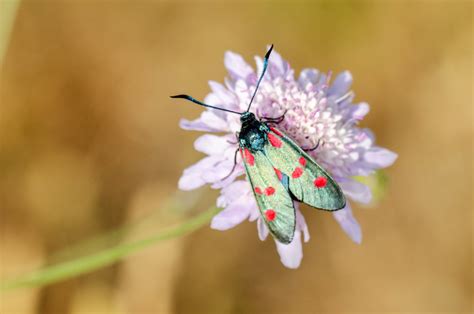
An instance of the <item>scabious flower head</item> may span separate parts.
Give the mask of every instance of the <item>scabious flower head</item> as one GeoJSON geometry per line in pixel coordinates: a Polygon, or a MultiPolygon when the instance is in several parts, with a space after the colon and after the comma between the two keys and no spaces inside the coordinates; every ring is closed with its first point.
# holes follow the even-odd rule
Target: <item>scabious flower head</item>
{"type": "MultiPolygon", "coordinates": [[[[354,95],[349,89],[352,82],[351,74],[347,71],[339,74],[330,85],[330,75],[322,73],[315,69],[303,69],[297,79],[288,63],[274,50],[269,60],[268,68],[250,110],[260,117],[279,117],[284,114],[286,118],[277,126],[303,148],[311,148],[320,143],[317,149],[309,153],[319,164],[325,168],[340,185],[345,195],[351,200],[366,204],[370,202],[372,196],[369,187],[353,179],[352,176],[367,176],[373,174],[375,170],[390,166],[398,158],[396,154],[384,148],[375,146],[373,133],[368,129],[358,128],[358,123],[370,111],[367,103],[353,104],[354,95]]],[[[208,156],[185,170],[179,181],[179,189],[190,190],[209,184],[212,188],[221,190],[216,206],[224,208],[211,222],[211,228],[219,230],[227,230],[246,220],[257,221],[258,236],[261,240],[265,240],[269,232],[259,211],[249,183],[243,178],[244,168],[239,156],[236,169],[228,176],[234,164],[234,154],[238,146],[235,133],[239,131],[241,125],[238,115],[208,108],[194,121],[183,120],[179,123],[183,129],[225,134],[204,134],[195,141],[194,148],[208,156]]],[[[223,85],[213,81],[209,82],[211,93],[207,95],[204,102],[211,105],[240,112],[246,110],[256,86],[258,75],[263,70],[263,59],[256,56],[257,71],[247,64],[241,56],[232,52],[226,52],[224,62],[229,74],[223,85]]],[[[302,240],[309,241],[309,232],[304,218],[299,209],[299,204],[295,201],[296,215],[296,229],[293,241],[287,245],[275,241],[282,263],[289,268],[298,268],[302,259],[302,240]]],[[[344,209],[333,212],[333,216],[350,238],[357,243],[361,243],[362,237],[360,226],[353,216],[349,201],[344,209]]]]}

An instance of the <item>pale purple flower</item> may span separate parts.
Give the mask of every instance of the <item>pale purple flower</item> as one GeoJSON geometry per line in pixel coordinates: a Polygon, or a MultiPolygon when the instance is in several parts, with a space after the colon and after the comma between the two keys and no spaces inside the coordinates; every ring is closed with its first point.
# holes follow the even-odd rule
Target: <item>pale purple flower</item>
{"type": "MultiPolygon", "coordinates": [[[[329,86],[329,75],[322,73],[315,69],[303,69],[297,79],[287,62],[274,50],[269,60],[268,68],[252,106],[251,111],[262,117],[278,117],[285,113],[285,119],[277,126],[304,148],[313,148],[320,140],[321,146],[309,154],[336,179],[347,197],[354,201],[365,204],[370,203],[372,196],[369,187],[353,179],[352,176],[367,176],[373,174],[375,170],[391,166],[397,157],[395,153],[374,144],[374,136],[370,130],[359,128],[358,123],[370,111],[367,103],[352,104],[354,94],[349,90],[353,79],[349,72],[341,72],[329,86]]],[[[269,231],[260,215],[249,183],[242,177],[244,170],[240,156],[235,171],[226,178],[233,166],[233,159],[237,144],[235,133],[240,130],[240,121],[238,115],[208,108],[194,121],[183,120],[179,123],[183,129],[203,131],[210,133],[224,133],[224,135],[206,134],[198,138],[194,145],[195,149],[206,154],[205,158],[185,170],[179,181],[179,188],[183,190],[191,190],[207,184],[216,189],[220,189],[221,193],[217,201],[217,206],[224,208],[211,222],[211,228],[219,230],[227,230],[246,220],[257,221],[258,236],[263,241],[268,235],[269,231]]],[[[212,80],[209,84],[212,91],[204,100],[206,104],[241,112],[246,110],[263,65],[262,58],[256,57],[257,71],[248,65],[240,55],[232,52],[226,52],[224,62],[229,74],[223,85],[212,80]]],[[[297,223],[294,239],[288,246],[275,241],[282,263],[289,268],[298,268],[302,259],[302,240],[309,241],[309,233],[305,220],[296,202],[297,223]]],[[[360,226],[353,215],[348,201],[346,207],[332,214],[348,236],[356,243],[361,243],[362,237],[360,226]]]]}

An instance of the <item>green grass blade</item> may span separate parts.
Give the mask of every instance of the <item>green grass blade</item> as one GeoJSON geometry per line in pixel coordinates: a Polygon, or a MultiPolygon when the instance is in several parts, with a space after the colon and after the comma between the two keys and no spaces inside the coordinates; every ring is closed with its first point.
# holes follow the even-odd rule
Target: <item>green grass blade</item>
{"type": "Polygon", "coordinates": [[[0,283],[0,291],[5,292],[13,289],[42,286],[54,283],[81,275],[113,264],[138,251],[164,240],[175,238],[192,232],[209,222],[212,217],[221,210],[218,208],[212,207],[204,212],[174,227],[162,231],[148,238],[129,243],[119,245],[93,254],[40,269],[11,280],[0,283]]]}
{"type": "Polygon", "coordinates": [[[3,59],[5,55],[10,39],[13,27],[14,22],[16,17],[18,8],[21,0],[2,0],[0,3],[0,67],[1,67],[3,59]]]}
{"type": "Polygon", "coordinates": [[[166,217],[181,218],[183,214],[196,206],[202,197],[202,191],[196,191],[193,193],[184,193],[178,190],[174,195],[167,199],[161,208],[149,212],[137,218],[111,230],[84,240],[78,243],[70,245],[48,256],[47,264],[58,264],[64,261],[73,259],[78,256],[90,255],[117,245],[122,242],[125,237],[136,230],[149,230],[149,227],[157,225],[162,219],[166,212],[166,217]]]}

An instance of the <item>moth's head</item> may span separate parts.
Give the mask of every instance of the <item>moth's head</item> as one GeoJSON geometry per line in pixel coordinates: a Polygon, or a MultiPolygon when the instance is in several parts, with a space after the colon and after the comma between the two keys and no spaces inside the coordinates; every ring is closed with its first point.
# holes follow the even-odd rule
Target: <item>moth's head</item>
{"type": "Polygon", "coordinates": [[[255,115],[253,113],[249,112],[245,112],[241,114],[240,120],[242,124],[251,122],[252,121],[256,120],[255,115]]]}

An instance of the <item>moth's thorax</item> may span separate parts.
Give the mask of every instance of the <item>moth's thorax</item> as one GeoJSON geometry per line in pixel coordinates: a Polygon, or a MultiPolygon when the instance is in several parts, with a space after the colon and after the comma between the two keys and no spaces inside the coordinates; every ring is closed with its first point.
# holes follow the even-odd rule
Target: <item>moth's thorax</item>
{"type": "Polygon", "coordinates": [[[261,122],[256,119],[254,114],[247,112],[242,115],[240,119],[242,123],[241,130],[239,134],[239,144],[240,146],[248,149],[253,152],[259,151],[263,149],[267,140],[267,134],[269,130],[268,126],[261,122]]]}

